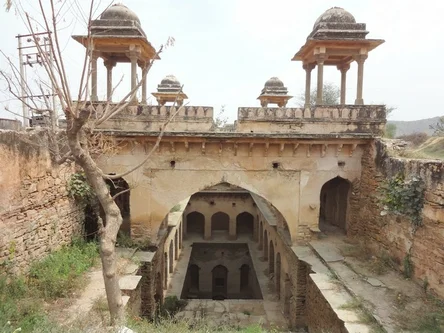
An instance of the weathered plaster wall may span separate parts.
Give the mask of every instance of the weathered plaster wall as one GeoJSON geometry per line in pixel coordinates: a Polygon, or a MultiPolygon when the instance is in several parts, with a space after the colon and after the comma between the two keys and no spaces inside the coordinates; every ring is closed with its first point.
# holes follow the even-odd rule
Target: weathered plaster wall
{"type": "MultiPolygon", "coordinates": [[[[204,233],[205,239],[211,239],[212,235],[212,217],[215,213],[222,212],[229,216],[229,230],[226,231],[230,239],[235,239],[237,235],[236,230],[238,215],[244,212],[252,214],[254,219],[256,210],[254,206],[253,201],[249,193],[247,193],[240,195],[238,193],[234,194],[197,194],[192,196],[184,213],[186,218],[191,212],[197,212],[204,215],[204,224],[205,222],[204,233]]],[[[184,224],[185,236],[187,233],[187,223],[184,224]]],[[[253,226],[254,230],[256,230],[257,221],[253,221],[254,225],[253,226]]],[[[254,231],[251,236],[254,237],[254,231]]]]}
{"type": "MultiPolygon", "coordinates": [[[[343,143],[326,145],[316,144],[301,144],[296,150],[292,144],[285,145],[282,152],[280,144],[257,144],[252,147],[247,143],[238,145],[234,154],[233,145],[210,141],[206,142],[204,152],[201,143],[187,142],[188,149],[183,143],[172,144],[165,139],[149,161],[141,168],[125,177],[131,188],[131,217],[132,235],[139,237],[146,235],[156,235],[161,222],[169,211],[178,202],[201,190],[219,183],[225,182],[244,188],[265,198],[275,206],[287,221],[292,240],[303,239],[310,236],[310,230],[317,230],[319,215],[320,192],[323,184],[336,176],[355,181],[360,178],[362,149],[357,145],[343,143]],[[273,168],[273,163],[278,163],[277,168],[273,168]],[[173,167],[171,161],[175,162],[173,167]]],[[[145,158],[146,152],[150,150],[150,143],[134,142],[123,146],[117,154],[103,159],[99,164],[105,172],[122,172],[130,169],[145,158]]]]}
{"type": "Polygon", "coordinates": [[[65,184],[67,180],[74,171],[74,166],[58,166],[52,163],[47,150],[34,145],[44,139],[40,136],[8,131],[1,131],[0,136],[0,160],[2,164],[0,172],[0,263],[12,272],[22,272],[27,270],[32,262],[43,257],[50,252],[71,241],[73,235],[79,234],[82,230],[83,210],[78,207],[67,196],[65,184]]]}
{"type": "Polygon", "coordinates": [[[444,269],[444,164],[439,161],[405,159],[389,157],[383,143],[378,141],[367,146],[362,160],[363,168],[359,198],[359,208],[352,217],[351,230],[353,234],[365,237],[366,241],[375,248],[375,253],[385,251],[393,257],[402,269],[404,257],[410,252],[414,268],[414,277],[419,280],[427,279],[430,288],[437,292],[440,296],[444,296],[444,278],[442,273],[444,269]],[[395,175],[400,172],[404,174],[407,179],[414,176],[423,179],[426,187],[424,208],[422,212],[423,226],[414,231],[409,217],[391,214],[380,216],[381,208],[378,204],[378,188],[384,180],[395,175]]]}

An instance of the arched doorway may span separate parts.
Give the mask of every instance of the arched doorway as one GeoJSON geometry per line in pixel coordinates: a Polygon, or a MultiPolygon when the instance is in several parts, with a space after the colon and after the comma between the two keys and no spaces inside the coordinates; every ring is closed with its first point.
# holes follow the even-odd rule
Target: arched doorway
{"type": "Polygon", "coordinates": [[[254,216],[248,212],[244,212],[239,214],[236,218],[236,235],[241,235],[241,234],[250,236],[252,237],[254,233],[254,216]]]}
{"type": "Polygon", "coordinates": [[[130,191],[128,183],[122,178],[118,178],[113,180],[107,179],[105,181],[108,186],[110,191],[110,195],[113,197],[116,204],[119,208],[122,216],[122,224],[120,227],[119,231],[124,233],[130,236],[130,228],[131,230],[130,221],[130,191]]]}
{"type": "Polygon", "coordinates": [[[249,280],[250,268],[247,264],[243,264],[240,269],[240,289],[241,293],[244,292],[249,291],[249,280]]]}
{"type": "Polygon", "coordinates": [[[269,274],[273,274],[275,272],[275,268],[274,263],[275,265],[274,256],[274,245],[272,241],[273,240],[270,240],[269,249],[269,274]]]}
{"type": "Polygon", "coordinates": [[[214,214],[213,214],[211,218],[211,227],[212,235],[214,232],[219,233],[228,233],[229,229],[229,221],[230,219],[228,214],[222,212],[218,212],[214,214]]]}
{"type": "Polygon", "coordinates": [[[347,212],[348,200],[350,189],[350,182],[340,177],[336,177],[325,183],[321,189],[320,200],[319,229],[324,232],[340,230],[345,233],[347,228],[347,212]]]}
{"type": "Polygon", "coordinates": [[[218,265],[213,268],[212,273],[212,299],[219,300],[223,300],[227,298],[227,287],[228,283],[227,279],[228,275],[228,269],[224,266],[222,265],[218,265]]]}
{"type": "Polygon", "coordinates": [[[205,223],[205,216],[202,214],[198,212],[192,212],[187,215],[186,220],[187,226],[186,231],[187,235],[193,234],[198,235],[203,237],[204,235],[205,223]]]}
{"type": "Polygon", "coordinates": [[[276,256],[276,270],[275,272],[276,290],[279,300],[281,297],[281,257],[279,251],[276,256]]]}
{"type": "Polygon", "coordinates": [[[168,256],[169,258],[169,272],[170,274],[173,273],[174,263],[174,249],[173,240],[170,241],[169,252],[168,256]]]}
{"type": "Polygon", "coordinates": [[[263,256],[264,260],[268,260],[268,237],[266,229],[264,232],[263,243],[264,241],[263,252],[263,256]]]}

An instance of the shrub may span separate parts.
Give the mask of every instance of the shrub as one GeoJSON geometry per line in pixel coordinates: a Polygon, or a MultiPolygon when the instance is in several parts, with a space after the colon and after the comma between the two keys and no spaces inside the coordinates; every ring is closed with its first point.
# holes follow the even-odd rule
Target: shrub
{"type": "Polygon", "coordinates": [[[416,228],[422,225],[422,218],[421,214],[424,203],[424,184],[421,179],[414,177],[407,181],[402,174],[399,174],[383,183],[379,190],[381,194],[380,198],[380,204],[384,207],[380,215],[385,215],[389,212],[400,214],[410,217],[410,218],[415,229],[416,228]]]}
{"type": "Polygon", "coordinates": [[[178,299],[177,296],[169,296],[165,298],[165,299],[161,309],[161,314],[164,316],[168,316],[173,317],[176,313],[180,311],[187,305],[187,301],[185,300],[178,299]]]}
{"type": "Polygon", "coordinates": [[[418,146],[427,141],[428,137],[427,133],[416,132],[408,135],[399,136],[398,138],[408,142],[411,142],[414,146],[418,146]]]}

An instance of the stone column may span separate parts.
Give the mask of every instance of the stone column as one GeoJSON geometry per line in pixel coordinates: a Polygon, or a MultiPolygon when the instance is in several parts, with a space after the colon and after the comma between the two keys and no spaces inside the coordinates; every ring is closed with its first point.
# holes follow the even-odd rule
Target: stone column
{"type": "Polygon", "coordinates": [[[323,70],[325,58],[326,58],[325,53],[321,53],[316,55],[317,67],[317,91],[316,104],[318,105],[322,105],[323,103],[323,70]]]}
{"type": "Polygon", "coordinates": [[[107,70],[107,100],[108,102],[112,102],[112,91],[113,89],[112,70],[114,66],[115,68],[116,62],[114,61],[107,60],[103,62],[107,70]]]}
{"type": "Polygon", "coordinates": [[[303,68],[306,72],[306,76],[305,95],[305,103],[304,107],[307,108],[311,107],[310,106],[311,93],[310,89],[311,85],[311,73],[315,66],[315,64],[305,64],[304,63],[303,68]]]}
{"type": "Polygon", "coordinates": [[[337,66],[338,70],[340,70],[341,74],[341,90],[340,103],[341,105],[345,105],[346,103],[346,74],[350,67],[350,64],[342,64],[337,66]]]}
{"type": "Polygon", "coordinates": [[[97,88],[97,61],[99,56],[99,52],[95,51],[92,51],[91,64],[91,95],[90,97],[91,101],[98,101],[97,88]]]}
{"type": "Polygon", "coordinates": [[[147,76],[148,66],[148,62],[146,62],[141,66],[142,70],[142,96],[141,103],[146,105],[147,103],[147,76]]]}
{"type": "Polygon", "coordinates": [[[236,219],[230,216],[229,225],[229,237],[227,237],[231,240],[233,240],[237,239],[236,228],[236,219]]]}
{"type": "Polygon", "coordinates": [[[204,239],[206,240],[210,240],[212,236],[211,223],[211,218],[207,218],[205,215],[204,228],[204,239]]]}
{"type": "MultiPolygon", "coordinates": [[[[128,58],[130,59],[131,63],[131,88],[132,92],[135,88],[136,90],[137,82],[137,63],[139,56],[139,52],[133,50],[128,53],[128,58]]],[[[130,102],[133,104],[137,104],[137,96],[135,91],[133,100],[130,102]]]]}
{"type": "Polygon", "coordinates": [[[354,59],[357,61],[358,67],[357,89],[357,94],[355,102],[356,105],[362,105],[364,104],[363,97],[363,85],[364,67],[364,63],[367,58],[367,54],[360,54],[354,59]]]}

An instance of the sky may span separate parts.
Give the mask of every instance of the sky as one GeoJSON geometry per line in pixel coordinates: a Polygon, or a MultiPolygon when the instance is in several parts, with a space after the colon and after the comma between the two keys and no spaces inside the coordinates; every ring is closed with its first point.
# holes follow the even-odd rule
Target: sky
{"type": "MultiPolygon", "coordinates": [[[[169,74],[175,75],[184,86],[184,91],[189,97],[189,105],[214,107],[215,114],[225,105],[225,115],[232,121],[237,119],[237,107],[259,106],[258,96],[264,84],[270,77],[277,76],[284,82],[293,98],[288,102],[287,107],[298,107],[298,97],[304,92],[305,73],[300,62],[290,60],[304,43],[316,20],[323,12],[334,6],[342,7],[354,15],[357,22],[367,24],[368,38],[385,40],[384,44],[371,52],[365,64],[364,77],[364,100],[366,104],[384,104],[397,108],[389,118],[395,120],[414,120],[444,115],[441,98],[444,94],[444,19],[444,0],[335,0],[298,1],[294,0],[126,0],[121,2],[137,13],[148,39],[155,48],[165,43],[169,37],[174,37],[175,45],[166,49],[161,55],[162,59],[154,64],[147,78],[148,95],[155,91],[162,78],[169,74]]],[[[84,48],[69,36],[76,34],[86,34],[86,23],[79,7],[86,9],[89,0],[67,0],[59,21],[60,39],[63,49],[63,55],[71,88],[77,90],[84,48]]],[[[6,12],[0,9],[0,21],[3,28],[0,49],[14,62],[18,64],[16,35],[27,33],[23,20],[15,11],[6,12]]],[[[20,105],[8,94],[4,80],[0,78],[0,118],[18,118],[4,110],[6,108],[21,113],[20,105]]],[[[123,79],[116,93],[117,97],[124,95],[130,85],[130,64],[119,64],[112,75],[116,81],[123,79]]],[[[347,104],[353,104],[355,99],[357,66],[353,62],[347,77],[347,104]]],[[[324,81],[340,85],[340,72],[335,68],[327,66],[324,72],[324,81]]],[[[106,70],[100,60],[98,86],[99,98],[106,95],[106,70]]],[[[24,6],[32,16],[38,19],[36,0],[24,1],[24,6]]],[[[111,2],[104,0],[97,1],[96,16],[100,14],[111,2]]],[[[30,69],[28,73],[29,80],[36,80],[39,74],[30,69]]],[[[0,69],[7,69],[8,65],[4,57],[0,56],[0,69]]],[[[312,74],[312,84],[316,85],[315,70],[312,74]]]]}

